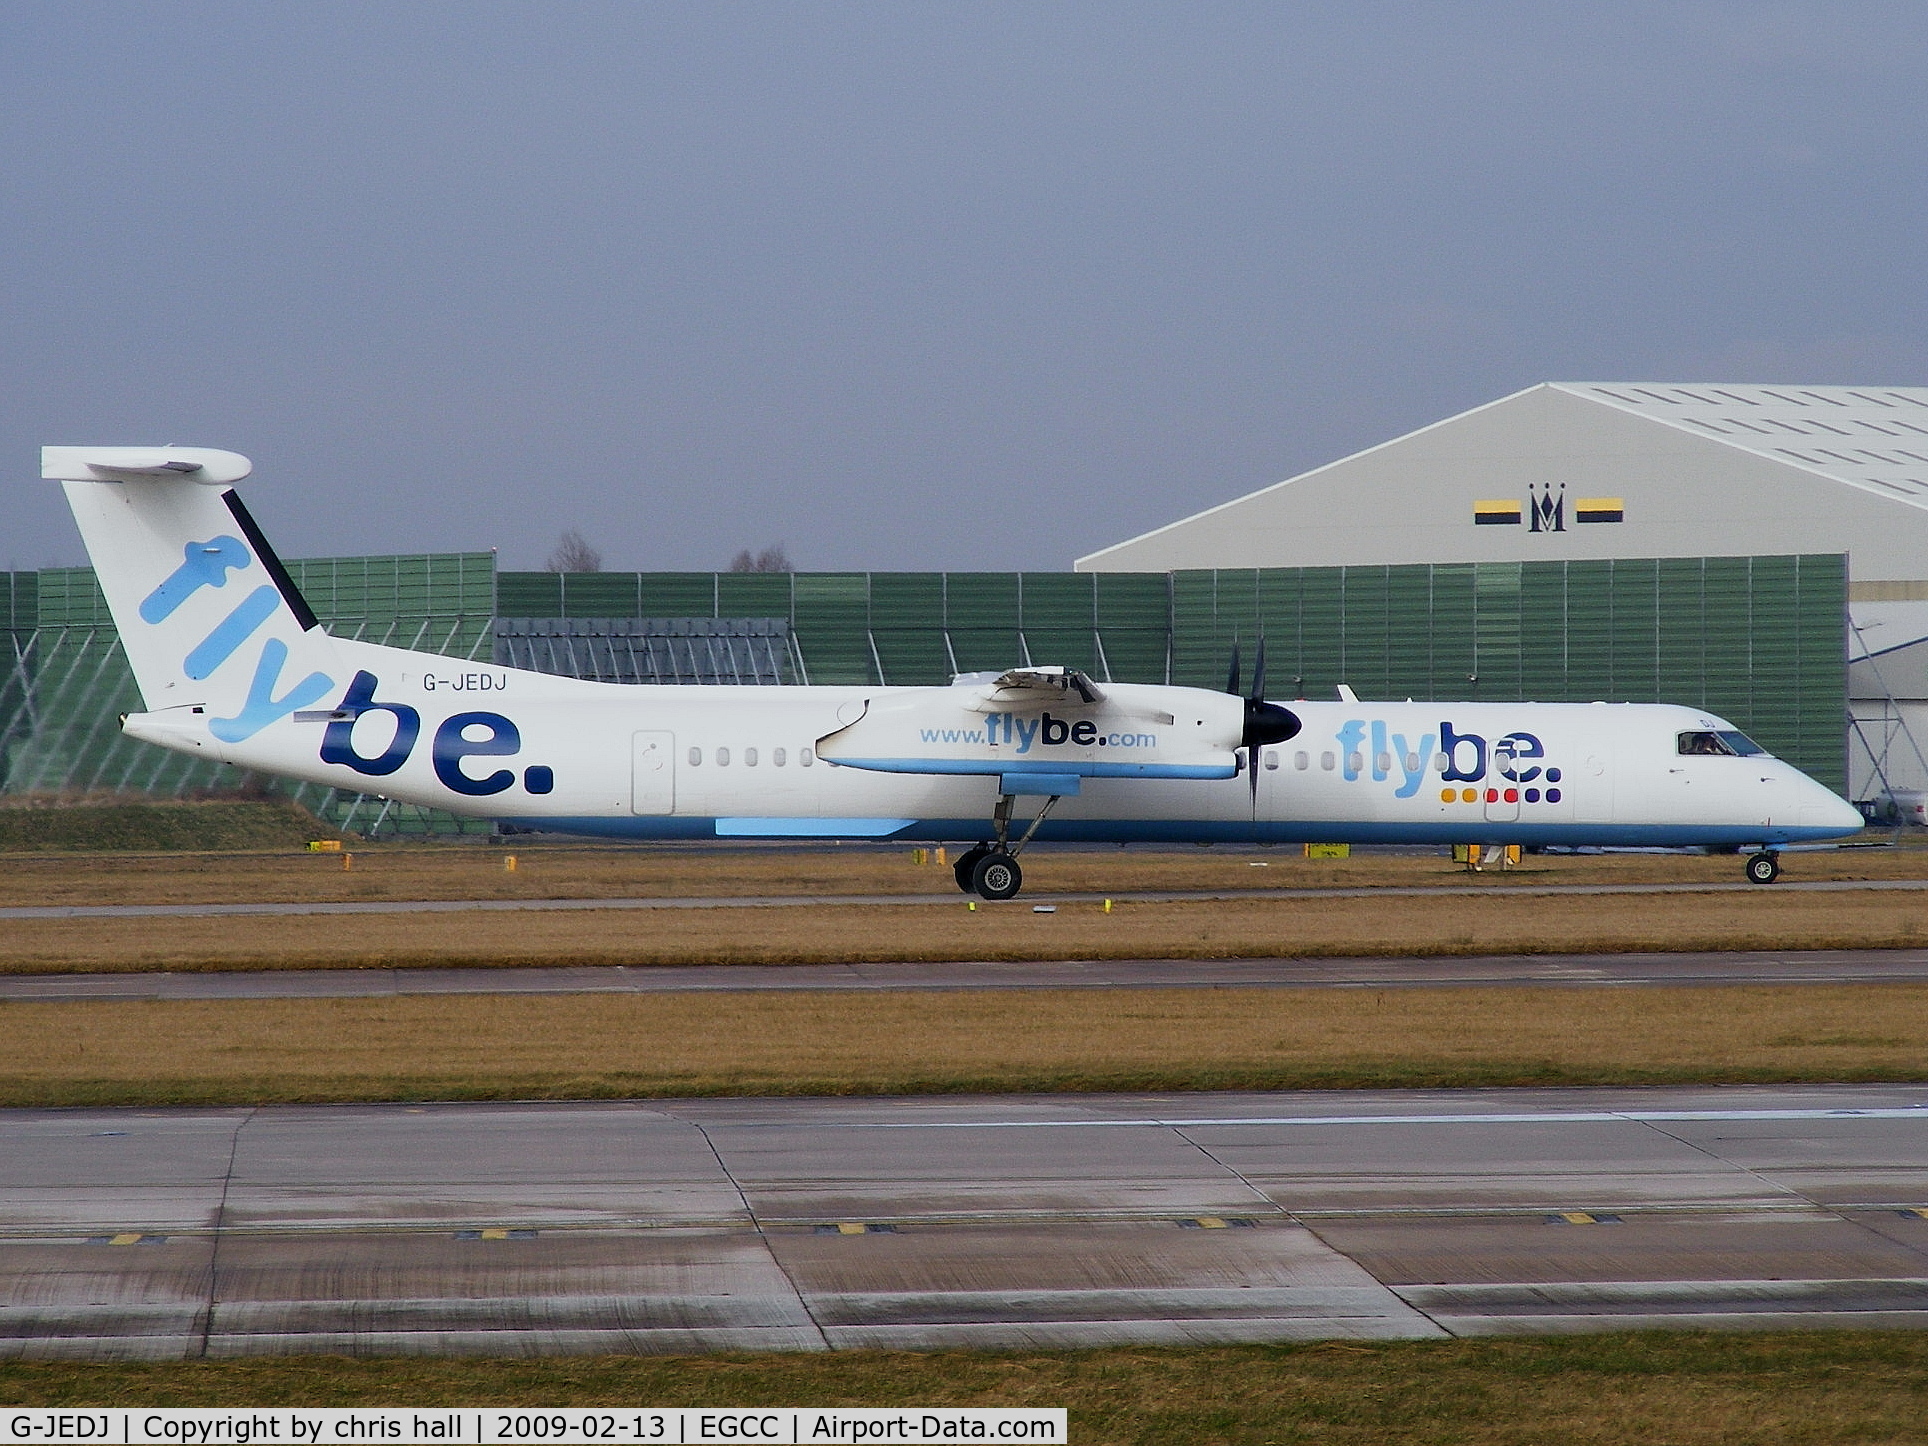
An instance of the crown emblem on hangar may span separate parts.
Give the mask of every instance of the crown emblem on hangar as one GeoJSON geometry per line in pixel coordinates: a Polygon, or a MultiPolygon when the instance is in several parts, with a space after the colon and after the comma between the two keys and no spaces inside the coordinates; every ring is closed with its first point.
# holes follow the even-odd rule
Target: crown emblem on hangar
{"type": "Polygon", "coordinates": [[[1577,524],[1618,523],[1624,521],[1624,499],[1616,497],[1567,498],[1565,484],[1530,485],[1528,499],[1479,499],[1472,504],[1474,525],[1528,525],[1531,532],[1564,532],[1569,520],[1577,524]]]}

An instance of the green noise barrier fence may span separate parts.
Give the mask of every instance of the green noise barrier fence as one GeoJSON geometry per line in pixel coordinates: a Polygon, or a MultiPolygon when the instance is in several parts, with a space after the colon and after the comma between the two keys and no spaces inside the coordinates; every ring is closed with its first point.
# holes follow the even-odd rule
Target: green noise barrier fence
{"type": "MultiPolygon", "coordinates": [[[[1836,790],[1845,784],[1847,559],[1836,555],[1216,570],[1169,573],[497,573],[492,553],[298,560],[289,571],[331,631],[475,661],[492,657],[494,619],[765,619],[788,629],[792,680],[816,685],[939,685],[955,674],[1034,663],[1079,667],[1101,680],[1221,686],[1236,642],[1249,680],[1257,639],[1265,639],[1269,697],[1331,697],[1342,682],[1363,698],[1671,702],[1709,707],[1836,790]]],[[[235,771],[168,753],[121,736],[117,717],[141,705],[90,569],[0,574],[0,622],[11,644],[0,664],[0,792],[11,794],[131,793],[166,796],[243,786],[235,771]]],[[[344,826],[381,832],[474,831],[487,826],[311,786],[292,790],[301,801],[344,826]]]]}

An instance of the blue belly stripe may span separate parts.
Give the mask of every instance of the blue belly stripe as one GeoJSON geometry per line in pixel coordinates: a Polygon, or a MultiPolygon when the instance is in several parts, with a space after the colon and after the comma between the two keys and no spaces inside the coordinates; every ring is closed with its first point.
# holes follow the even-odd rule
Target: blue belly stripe
{"type": "Polygon", "coordinates": [[[739,817],[719,817],[714,820],[714,832],[717,837],[792,837],[871,838],[889,837],[915,825],[918,820],[895,818],[739,817]]]}
{"type": "MultiPolygon", "coordinates": [[[[1845,838],[1853,831],[1827,827],[1700,825],[1490,824],[1482,820],[1401,824],[1305,820],[1117,819],[1068,819],[1052,816],[1041,825],[1036,836],[1042,842],[1123,843],[1266,843],[1341,842],[1365,844],[1450,845],[1459,843],[1615,847],[1743,847],[1845,838]]],[[[613,838],[676,839],[729,837],[881,839],[938,843],[991,839],[994,835],[989,818],[920,819],[723,818],[678,816],[541,817],[517,816],[499,820],[515,828],[613,838]]]]}

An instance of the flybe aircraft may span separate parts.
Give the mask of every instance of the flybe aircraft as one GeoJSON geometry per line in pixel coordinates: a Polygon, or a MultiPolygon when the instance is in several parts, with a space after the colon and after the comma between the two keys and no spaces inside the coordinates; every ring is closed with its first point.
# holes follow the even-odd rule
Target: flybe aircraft
{"type": "Polygon", "coordinates": [[[1708,712],[1669,705],[1400,702],[1264,700],[1262,648],[1249,696],[1241,696],[1236,653],[1227,690],[1098,682],[1071,668],[1017,667],[932,687],[636,686],[582,681],[332,637],[318,623],[233,488],[252,468],[236,453],[195,448],[46,447],[42,476],[63,482],[146,706],[122,720],[126,734],[170,749],[284,776],[542,830],[638,839],[885,839],[969,844],[954,866],[960,889],[1003,900],[1020,890],[1019,854],[1030,840],[1688,846],[1747,853],[1747,876],[1771,883],[1783,844],[1848,836],[1863,826],[1855,808],[1708,712]]]}

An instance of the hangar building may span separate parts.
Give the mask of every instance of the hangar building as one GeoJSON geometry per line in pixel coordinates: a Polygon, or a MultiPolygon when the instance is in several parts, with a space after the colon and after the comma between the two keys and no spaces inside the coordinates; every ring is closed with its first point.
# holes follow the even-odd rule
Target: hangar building
{"type": "Polygon", "coordinates": [[[1843,646],[1848,661],[1847,787],[1850,798],[1870,799],[1892,789],[1928,790],[1928,583],[1928,388],[1545,382],[1077,559],[1078,571],[1390,566],[1455,563],[1557,566],[1571,581],[1575,562],[1612,563],[1623,571],[1634,561],[1824,553],[1845,556],[1851,622],[1843,646]]]}
{"type": "Polygon", "coordinates": [[[1928,580],[1928,388],[1887,388],[1561,384],[1547,382],[1077,559],[1077,571],[1168,571],[1176,569],[1845,553],[1853,584],[1928,580]]]}

